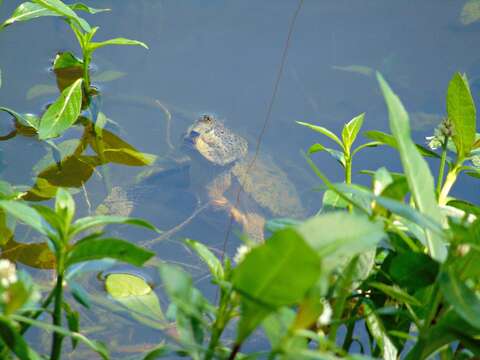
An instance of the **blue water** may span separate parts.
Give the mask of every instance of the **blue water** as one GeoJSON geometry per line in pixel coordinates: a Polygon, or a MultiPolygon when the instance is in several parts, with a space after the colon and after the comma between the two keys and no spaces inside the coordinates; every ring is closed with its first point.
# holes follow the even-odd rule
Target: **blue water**
{"type": "MultiPolygon", "coordinates": [[[[323,1],[307,0],[299,13],[269,125],[261,145],[261,152],[269,155],[286,171],[296,186],[308,214],[313,214],[321,204],[321,194],[311,190],[320,183],[311,172],[301,154],[314,142],[332,145],[321,136],[295,124],[296,120],[317,123],[339,133],[344,123],[362,112],[366,112],[364,129],[389,130],[386,109],[374,77],[352,71],[354,65],[381,71],[411,113],[415,139],[421,144],[437,124],[421,121],[420,112],[439,120],[445,113],[445,95],[448,82],[455,71],[466,72],[471,80],[472,91],[477,104],[480,85],[480,49],[478,45],[480,23],[462,24],[460,18],[463,1],[323,1]]],[[[91,24],[99,24],[98,41],[118,36],[141,40],[149,44],[150,50],[134,47],[110,47],[99,50],[94,57],[96,75],[108,70],[125,73],[119,80],[97,84],[104,96],[102,111],[119,126],[110,129],[139,150],[162,156],[167,153],[165,116],[158,107],[147,105],[157,99],[172,111],[171,140],[177,144],[190,122],[201,113],[212,113],[223,119],[228,126],[247,138],[253,146],[263,124],[277,75],[290,21],[298,3],[292,0],[195,1],[155,0],[84,1],[91,6],[112,8],[112,12],[86,17],[91,24]]],[[[24,112],[40,112],[56,95],[26,96],[35,84],[56,85],[53,75],[48,69],[57,51],[78,50],[73,34],[60,19],[42,18],[27,23],[15,24],[0,33],[0,66],[3,83],[0,93],[0,104],[24,112]]],[[[45,149],[36,139],[19,137],[0,143],[3,162],[0,175],[7,181],[29,185],[34,183],[33,165],[45,154],[45,149]]],[[[143,202],[138,212],[166,229],[178,223],[194,209],[193,198],[186,195],[183,201],[143,202]]],[[[197,218],[175,235],[193,237],[221,249],[228,218],[220,212],[212,212],[197,218]]],[[[376,169],[384,164],[391,171],[401,170],[397,154],[389,148],[367,150],[354,160],[354,181],[368,185],[369,177],[357,173],[363,169],[376,169]]],[[[199,261],[180,245],[170,242],[156,247],[160,258],[197,266],[199,261]]],[[[132,183],[140,168],[111,165],[109,169],[113,185],[126,186],[132,183]]],[[[452,194],[474,201],[478,201],[479,189],[471,179],[463,177],[455,187],[452,194]]],[[[339,182],[343,175],[337,163],[325,154],[315,154],[314,158],[320,169],[339,182]]],[[[103,182],[94,176],[86,187],[93,205],[100,203],[105,195],[103,182]]],[[[5,19],[20,2],[11,0],[0,6],[0,18],[5,19]]],[[[150,234],[123,229],[117,230],[125,236],[146,239],[150,234]]],[[[204,287],[208,288],[204,269],[191,271],[204,287]]],[[[0,131],[5,134],[10,128],[7,115],[0,114],[0,131]]],[[[87,214],[88,208],[79,193],[78,207],[81,214],[87,214]]],[[[240,241],[232,235],[229,248],[232,252],[240,241]]],[[[73,129],[65,137],[79,136],[73,129]]]]}

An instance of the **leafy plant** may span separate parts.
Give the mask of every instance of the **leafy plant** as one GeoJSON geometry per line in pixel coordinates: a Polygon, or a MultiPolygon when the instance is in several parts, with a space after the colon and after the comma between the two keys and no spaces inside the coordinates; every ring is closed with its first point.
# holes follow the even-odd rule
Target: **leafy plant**
{"type": "MultiPolygon", "coordinates": [[[[71,331],[78,331],[78,314],[72,312],[64,300],[64,290],[66,275],[70,268],[76,264],[100,259],[109,258],[129,263],[136,266],[140,266],[153,256],[153,253],[123,240],[104,236],[103,232],[95,232],[81,237],[80,235],[86,231],[100,225],[113,224],[130,224],[156,230],[153,226],[143,220],[114,216],[103,216],[85,217],[74,221],[75,211],[75,204],[70,194],[65,190],[61,188],[57,191],[54,210],[42,205],[36,205],[30,206],[25,203],[14,200],[0,200],[0,207],[11,216],[31,227],[47,238],[49,246],[55,258],[56,284],[54,288],[42,303],[42,308],[32,313],[28,313],[29,317],[21,316],[13,319],[24,324],[20,332],[21,334],[31,325],[44,326],[34,321],[28,320],[37,318],[53,302],[52,324],[53,338],[50,359],[60,359],[62,341],[65,335],[70,336],[68,332],[61,330],[63,314],[69,319],[69,326],[71,331]],[[73,240],[80,237],[75,243],[73,240]]],[[[102,345],[95,344],[92,348],[107,359],[106,351],[102,345]]],[[[5,344],[18,355],[16,350],[17,342],[5,344]]],[[[72,290],[75,298],[75,286],[72,290]]],[[[20,357],[25,360],[29,357],[20,357]]]]}

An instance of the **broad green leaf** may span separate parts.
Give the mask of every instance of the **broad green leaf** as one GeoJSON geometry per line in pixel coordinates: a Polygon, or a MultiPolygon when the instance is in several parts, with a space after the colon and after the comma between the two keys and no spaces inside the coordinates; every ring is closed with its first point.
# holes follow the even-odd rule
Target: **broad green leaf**
{"type": "MultiPolygon", "coordinates": [[[[383,78],[381,74],[377,73],[377,78],[386,102],[389,114],[390,127],[393,135],[397,143],[401,160],[409,186],[411,192],[417,206],[420,211],[440,224],[445,220],[438,206],[434,190],[434,182],[427,163],[421,156],[411,138],[408,114],[405,110],[400,100],[383,78]]],[[[435,259],[441,261],[445,260],[447,253],[445,243],[441,237],[427,229],[426,232],[429,253],[435,259]]]]}
{"type": "Polygon", "coordinates": [[[282,342],[285,339],[292,324],[295,319],[295,312],[291,309],[285,307],[280,309],[276,312],[271,314],[266,318],[262,322],[262,326],[269,341],[271,345],[272,349],[280,347],[282,342]]]}
{"type": "Polygon", "coordinates": [[[82,60],[78,59],[75,55],[70,52],[66,51],[68,52],[62,52],[57,54],[55,57],[53,64],[53,70],[55,71],[63,69],[71,68],[76,67],[83,68],[83,64],[82,60]]]}
{"type": "Polygon", "coordinates": [[[2,24],[1,24],[0,28],[5,27],[12,24],[16,22],[26,21],[40,17],[47,16],[61,16],[55,12],[53,12],[40,5],[30,2],[24,2],[16,8],[10,18],[9,18],[2,24]]]}
{"type": "Polygon", "coordinates": [[[125,38],[116,38],[108,40],[101,42],[92,42],[88,44],[88,48],[91,52],[99,48],[110,45],[131,45],[145,47],[143,48],[148,49],[148,46],[144,43],[140,41],[127,39],[125,38]]]}
{"type": "Polygon", "coordinates": [[[25,126],[26,126],[30,127],[34,129],[38,129],[39,119],[37,116],[30,114],[22,114],[15,112],[15,111],[5,107],[0,107],[0,111],[4,111],[8,113],[14,117],[16,121],[25,126]]]}
{"type": "Polygon", "coordinates": [[[123,273],[115,273],[107,276],[105,283],[106,290],[111,297],[128,309],[132,316],[141,322],[145,319],[149,319],[148,324],[158,329],[164,328],[165,324],[165,319],[158,297],[147,282],[143,279],[135,275],[123,273]]]}
{"type": "Polygon", "coordinates": [[[369,330],[376,342],[381,351],[382,356],[381,358],[385,360],[397,360],[398,351],[386,332],[385,327],[380,317],[376,314],[374,309],[365,302],[363,303],[366,318],[365,319],[367,326],[369,330]]]}
{"type": "MultiPolygon", "coordinates": [[[[63,307],[65,311],[65,315],[67,320],[68,329],[72,332],[79,332],[80,330],[80,315],[78,311],[74,311],[67,302],[63,302],[63,307]]],[[[78,339],[74,338],[71,338],[72,348],[73,349],[75,349],[78,343],[78,339]]]]}
{"type": "Polygon", "coordinates": [[[154,252],[149,251],[123,240],[114,238],[101,238],[91,239],[87,238],[79,241],[70,249],[67,255],[65,263],[66,268],[76,263],[93,260],[108,258],[119,260],[137,266],[141,266],[149,259],[154,256],[154,252]]]}
{"type": "Polygon", "coordinates": [[[224,272],[223,267],[221,262],[206,246],[199,242],[189,239],[184,240],[188,246],[197,253],[197,254],[205,263],[208,267],[210,271],[214,276],[214,277],[218,279],[223,280],[224,276],[224,272]]]}
{"type": "Polygon", "coordinates": [[[63,188],[58,188],[56,196],[55,208],[55,212],[59,215],[63,222],[64,228],[67,228],[73,219],[75,212],[75,203],[72,197],[68,191],[63,188]]]}
{"type": "Polygon", "coordinates": [[[344,126],[342,132],[342,137],[343,143],[346,149],[350,149],[354,142],[363,124],[365,113],[363,113],[355,117],[346,124],[344,126]]]}
{"type": "Polygon", "coordinates": [[[434,283],[439,271],[439,264],[427,255],[422,253],[409,251],[395,256],[390,262],[388,270],[390,276],[399,286],[407,288],[410,291],[415,291],[419,289],[430,285],[434,283]]]}
{"type": "Polygon", "coordinates": [[[343,151],[343,145],[340,139],[332,132],[324,127],[319,126],[308,123],[297,121],[295,122],[300,125],[305,126],[328,137],[337,143],[342,149],[343,151]]]}
{"type": "Polygon", "coordinates": [[[371,249],[375,248],[379,241],[386,236],[383,230],[383,225],[378,222],[370,222],[367,217],[359,215],[342,212],[332,212],[313,217],[298,226],[297,230],[303,237],[308,244],[321,256],[323,269],[329,271],[337,267],[337,265],[349,258],[371,249]]]}
{"type": "Polygon", "coordinates": [[[459,73],[456,73],[451,80],[448,87],[446,104],[447,102],[447,112],[449,120],[453,123],[453,139],[459,158],[462,159],[469,154],[475,141],[476,127],[476,111],[466,76],[459,73]]]}
{"type": "Polygon", "coordinates": [[[460,22],[464,25],[468,25],[479,20],[480,18],[480,1],[476,0],[468,0],[463,6],[460,16],[460,22]]]}
{"type": "Polygon", "coordinates": [[[452,270],[441,271],[439,278],[439,282],[443,295],[453,308],[455,312],[467,322],[478,330],[480,330],[480,299],[476,292],[468,287],[452,270]]]}
{"type": "Polygon", "coordinates": [[[63,91],[61,95],[47,110],[43,115],[40,121],[39,132],[39,138],[43,140],[59,136],[75,122],[79,116],[81,111],[82,97],[82,79],[79,79],[63,91]]]}
{"type": "Polygon", "coordinates": [[[336,211],[342,209],[346,209],[348,205],[348,202],[341,198],[338,194],[333,191],[329,189],[328,189],[324,192],[322,200],[322,212],[336,211]]]}
{"type": "MultiPolygon", "coordinates": [[[[98,341],[91,340],[81,334],[76,332],[72,332],[62,327],[57,326],[41,321],[31,319],[27,317],[15,314],[11,316],[15,321],[26,323],[39,328],[45,330],[49,332],[56,332],[66,337],[70,337],[76,339],[81,342],[87,346],[92,350],[98,353],[104,360],[110,360],[107,347],[102,342],[98,341]]],[[[36,358],[28,359],[31,360],[36,360],[36,358]]],[[[37,358],[40,360],[43,358],[37,358]]]]}
{"type": "Polygon", "coordinates": [[[375,282],[370,282],[368,285],[379,290],[388,296],[402,303],[408,304],[416,306],[422,306],[422,303],[414,297],[410,295],[398,287],[389,285],[383,283],[375,282]]]}
{"type": "Polygon", "coordinates": [[[90,14],[95,14],[103,12],[107,12],[111,10],[111,9],[106,8],[102,9],[93,8],[86,5],[82,3],[75,3],[71,5],[68,6],[73,10],[76,11],[82,11],[86,12],[90,14]]]}
{"type": "Polygon", "coordinates": [[[76,235],[90,228],[95,227],[100,225],[119,224],[126,224],[133,225],[146,228],[160,233],[161,231],[154,226],[148,222],[142,219],[133,218],[118,216],[99,215],[97,216],[85,217],[75,221],[71,229],[70,236],[76,235]]]}
{"type": "Polygon", "coordinates": [[[40,5],[46,9],[58,14],[58,15],[63,16],[75,22],[86,32],[90,32],[91,28],[89,24],[84,19],[80,17],[69,7],[59,0],[33,0],[33,2],[40,5]]]}
{"type": "Polygon", "coordinates": [[[10,350],[21,360],[42,360],[42,357],[36,353],[33,349],[32,350],[19,332],[17,326],[7,317],[0,315],[0,337],[3,344],[7,345],[10,350]]]}
{"type": "Polygon", "coordinates": [[[0,207],[4,209],[7,213],[29,226],[36,230],[42,234],[47,235],[49,231],[47,226],[44,222],[41,216],[31,207],[26,204],[19,201],[9,200],[0,200],[0,207]]]}
{"type": "Polygon", "coordinates": [[[276,233],[264,244],[251,250],[240,264],[234,271],[232,281],[234,288],[241,293],[258,302],[275,307],[293,304],[301,300],[318,279],[321,271],[320,258],[295,230],[287,228],[276,233]]]}

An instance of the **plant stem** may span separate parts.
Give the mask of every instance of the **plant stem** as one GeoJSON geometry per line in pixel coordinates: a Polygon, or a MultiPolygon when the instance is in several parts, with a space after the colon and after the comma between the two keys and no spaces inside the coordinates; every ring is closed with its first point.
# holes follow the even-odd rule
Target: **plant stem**
{"type": "Polygon", "coordinates": [[[205,360],[211,360],[215,353],[215,349],[224,330],[230,318],[230,311],[229,300],[231,297],[231,291],[224,291],[222,290],[218,312],[214,323],[212,327],[212,333],[205,358],[205,360]]]}
{"type": "Polygon", "coordinates": [[[447,148],[448,138],[446,138],[442,145],[442,150],[441,159],[438,176],[436,189],[437,197],[439,197],[442,188],[444,175],[446,160],[447,152],[447,148]]]}
{"type": "Polygon", "coordinates": [[[84,88],[86,96],[88,97],[90,93],[90,86],[89,65],[91,61],[91,55],[88,51],[83,51],[83,70],[84,88]]]}
{"type": "MultiPolygon", "coordinates": [[[[53,325],[61,327],[62,325],[62,313],[63,291],[63,274],[59,273],[57,277],[57,281],[55,289],[55,302],[53,316],[53,325]]],[[[50,360],[56,360],[60,359],[61,351],[61,346],[63,339],[63,335],[59,334],[58,332],[54,332],[53,337],[50,360]]]]}
{"type": "Polygon", "coordinates": [[[351,157],[347,154],[345,154],[345,183],[347,184],[351,184],[352,174],[351,176],[352,168],[352,161],[351,157]]]}
{"type": "Polygon", "coordinates": [[[447,174],[445,181],[441,190],[438,198],[438,202],[440,206],[446,205],[448,195],[451,189],[456,181],[461,164],[461,162],[455,165],[447,174]]]}

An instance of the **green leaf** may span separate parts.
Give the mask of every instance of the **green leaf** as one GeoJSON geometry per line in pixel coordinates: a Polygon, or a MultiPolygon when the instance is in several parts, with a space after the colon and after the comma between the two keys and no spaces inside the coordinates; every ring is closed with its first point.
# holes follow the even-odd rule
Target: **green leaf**
{"type": "Polygon", "coordinates": [[[43,360],[34,350],[29,347],[27,343],[20,334],[14,323],[8,318],[0,314],[0,337],[3,343],[21,360],[43,360]]]}
{"type": "Polygon", "coordinates": [[[224,279],[224,272],[222,264],[220,260],[203,244],[190,239],[186,239],[185,241],[188,246],[197,253],[197,254],[205,263],[208,267],[213,276],[217,279],[222,280],[224,279]]]}
{"type": "Polygon", "coordinates": [[[430,285],[434,283],[439,271],[439,264],[427,255],[422,253],[409,251],[395,256],[390,263],[388,270],[390,276],[399,286],[407,288],[410,291],[415,291],[430,285]]]}
{"type": "MultiPolygon", "coordinates": [[[[363,133],[365,137],[380,143],[384,144],[393,148],[398,149],[397,141],[395,139],[392,135],[379,131],[372,130],[370,131],[366,131],[363,133]]],[[[439,160],[441,156],[432,151],[420,145],[415,144],[416,148],[420,152],[422,156],[428,157],[439,158],[439,160]]]]}
{"type": "MultiPolygon", "coordinates": [[[[108,350],[102,342],[96,341],[91,340],[86,337],[80,333],[72,332],[62,327],[57,326],[49,324],[45,322],[40,321],[31,319],[27,317],[19,315],[12,315],[11,317],[15,320],[21,322],[31,325],[50,332],[56,332],[64,336],[74,338],[81,342],[97,353],[105,360],[109,360],[108,350]]],[[[36,360],[37,358],[32,358],[36,360]]],[[[42,358],[38,358],[40,360],[42,358]]]]}
{"type": "Polygon", "coordinates": [[[322,266],[324,270],[329,271],[337,267],[337,265],[349,258],[371,249],[375,248],[379,241],[386,236],[383,230],[383,225],[378,222],[370,222],[367,217],[359,215],[342,212],[333,212],[313,217],[297,227],[297,231],[302,235],[305,240],[322,258],[322,266]]]}
{"type": "Polygon", "coordinates": [[[376,314],[374,309],[365,302],[363,304],[366,315],[366,323],[369,330],[376,342],[381,351],[381,358],[387,360],[396,360],[397,358],[398,351],[386,332],[385,327],[380,317],[376,314]]]}
{"type": "Polygon", "coordinates": [[[56,193],[55,212],[59,215],[63,222],[64,229],[67,229],[73,219],[75,212],[75,203],[72,197],[68,191],[62,188],[59,188],[56,193]]]}
{"type": "Polygon", "coordinates": [[[12,216],[29,226],[33,228],[39,232],[44,235],[48,235],[48,229],[47,225],[43,222],[42,217],[32,208],[24,203],[19,201],[9,200],[0,200],[0,207],[4,209],[8,213],[12,216]]]}
{"type": "Polygon", "coordinates": [[[75,55],[70,52],[66,51],[68,52],[62,52],[57,54],[55,57],[53,64],[53,70],[56,71],[63,69],[67,69],[76,67],[81,68],[83,68],[83,64],[82,60],[78,59],[75,55]]]}
{"type": "Polygon", "coordinates": [[[402,303],[418,306],[422,306],[422,303],[414,297],[410,295],[398,287],[388,285],[383,283],[375,282],[370,282],[368,285],[379,290],[390,297],[402,303]]]}
{"type": "Polygon", "coordinates": [[[470,152],[475,141],[476,127],[476,111],[466,76],[459,73],[456,73],[451,80],[448,87],[447,96],[447,112],[449,120],[453,123],[453,139],[459,158],[462,159],[466,157],[470,152]]]}
{"type": "Polygon", "coordinates": [[[354,142],[363,124],[365,113],[363,113],[355,117],[346,124],[344,126],[342,132],[342,137],[343,143],[346,149],[350,149],[354,142]]]}
{"type": "Polygon", "coordinates": [[[79,241],[68,251],[65,264],[66,268],[71,265],[80,262],[108,258],[119,260],[137,266],[141,266],[152,257],[155,256],[153,252],[149,251],[123,240],[114,238],[107,238],[93,239],[88,238],[79,241]]]}
{"type": "Polygon", "coordinates": [[[318,143],[312,145],[309,149],[307,153],[310,154],[321,151],[324,151],[328,153],[344,167],[346,166],[345,155],[340,151],[334,149],[328,148],[318,143]]]}
{"type": "Polygon", "coordinates": [[[82,3],[76,3],[68,6],[75,11],[82,11],[86,12],[90,14],[96,14],[98,13],[111,11],[112,10],[107,8],[101,9],[93,8],[86,5],[82,3]]]}
{"type": "Polygon", "coordinates": [[[95,227],[100,225],[119,224],[127,224],[142,227],[161,233],[157,228],[148,222],[142,219],[133,218],[118,216],[99,215],[97,216],[86,217],[76,220],[72,226],[70,234],[72,237],[90,228],[95,227]]]}
{"type": "Polygon", "coordinates": [[[241,293],[258,302],[275,307],[294,304],[302,299],[306,293],[318,279],[321,271],[320,264],[320,258],[295,230],[287,228],[276,233],[263,245],[253,248],[234,271],[232,281],[234,288],[241,293]]]}
{"type": "Polygon", "coordinates": [[[91,28],[89,24],[82,18],[77,15],[72,9],[59,0],[33,0],[33,2],[40,5],[46,9],[58,14],[58,15],[63,16],[75,22],[86,32],[90,32],[91,28]]]}
{"type": "Polygon", "coordinates": [[[146,322],[148,325],[158,329],[163,329],[165,326],[165,319],[158,297],[147,282],[140,277],[130,274],[115,273],[107,276],[105,283],[105,287],[109,295],[115,300],[127,308],[132,316],[141,322],[146,322]]]}
{"type": "Polygon", "coordinates": [[[323,127],[304,122],[296,121],[296,123],[300,125],[305,126],[328,137],[337,143],[342,149],[343,151],[343,145],[340,139],[334,133],[327,129],[323,127]]]}
{"type": "Polygon", "coordinates": [[[38,129],[39,119],[35,115],[29,114],[22,114],[15,112],[15,111],[5,107],[0,107],[0,111],[4,111],[8,113],[14,117],[16,121],[25,126],[32,127],[30,128],[38,129]]]}
{"type": "Polygon", "coordinates": [[[47,16],[60,16],[55,12],[53,12],[47,9],[40,5],[29,2],[24,2],[16,8],[10,18],[9,18],[2,24],[1,24],[0,28],[8,26],[16,22],[26,21],[40,17],[47,16]]]}
{"type": "MultiPolygon", "coordinates": [[[[64,308],[67,321],[68,329],[72,332],[79,332],[80,328],[80,315],[78,311],[76,311],[72,310],[69,304],[65,302],[63,304],[63,308],[64,308]]],[[[71,340],[72,345],[72,349],[75,349],[78,343],[78,339],[72,337],[71,340]]]]}
{"type": "Polygon", "coordinates": [[[445,298],[452,306],[456,313],[467,322],[478,330],[480,330],[480,300],[477,294],[458,278],[459,277],[450,270],[445,270],[440,273],[439,280],[440,287],[445,298]]]}
{"type": "Polygon", "coordinates": [[[82,101],[82,79],[79,79],[63,91],[61,95],[47,110],[43,115],[40,121],[39,132],[39,138],[43,140],[60,136],[67,129],[76,121],[80,114],[82,101]]]}
{"type": "MultiPolygon", "coordinates": [[[[391,131],[397,142],[401,160],[410,189],[418,209],[423,213],[439,223],[444,223],[444,218],[438,206],[434,190],[434,182],[427,163],[418,152],[411,138],[409,120],[408,115],[398,97],[390,88],[380,73],[377,73],[377,78],[386,102],[389,114],[389,119],[391,131]]],[[[445,243],[441,237],[427,229],[426,232],[429,254],[436,260],[441,261],[445,260],[447,253],[445,243]]]]}
{"type": "Polygon", "coordinates": [[[110,45],[127,45],[140,46],[146,48],[144,49],[148,49],[148,46],[144,43],[140,41],[127,39],[125,38],[116,38],[108,40],[101,42],[92,42],[88,44],[88,48],[91,52],[99,48],[110,45]]]}

